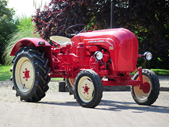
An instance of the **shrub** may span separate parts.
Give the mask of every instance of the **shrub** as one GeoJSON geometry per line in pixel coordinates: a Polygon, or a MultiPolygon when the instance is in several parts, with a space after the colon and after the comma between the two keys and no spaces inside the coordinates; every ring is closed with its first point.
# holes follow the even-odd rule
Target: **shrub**
{"type": "Polygon", "coordinates": [[[16,42],[23,38],[28,37],[39,37],[39,35],[38,34],[34,34],[35,28],[34,29],[34,25],[31,21],[31,17],[28,17],[27,19],[26,15],[24,18],[23,16],[20,20],[20,22],[18,26],[17,24],[18,30],[18,31],[10,35],[9,43],[5,46],[5,49],[3,54],[3,58],[5,62],[6,66],[7,65],[11,64],[13,57],[10,56],[10,53],[12,49],[16,42]]]}
{"type": "Polygon", "coordinates": [[[104,21],[108,21],[110,14],[110,5],[111,1],[109,0],[104,1],[102,0],[81,0],[77,1],[73,0],[52,0],[49,4],[48,6],[45,6],[45,10],[41,11],[42,10],[38,9],[37,8],[36,15],[33,16],[32,21],[36,23],[36,30],[40,35],[41,37],[45,39],[49,39],[49,37],[53,35],[57,35],[66,36],[65,33],[64,33],[67,27],[76,24],[87,24],[93,28],[94,29],[106,28],[110,25],[106,26],[108,24],[110,24],[104,21]]]}

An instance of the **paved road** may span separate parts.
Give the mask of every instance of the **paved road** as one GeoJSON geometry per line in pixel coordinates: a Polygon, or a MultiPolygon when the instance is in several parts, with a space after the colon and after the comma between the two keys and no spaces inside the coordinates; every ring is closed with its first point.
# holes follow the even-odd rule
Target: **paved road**
{"type": "Polygon", "coordinates": [[[96,108],[92,109],[87,108],[83,108],[79,106],[75,99],[66,92],[60,93],[62,92],[57,92],[56,88],[51,89],[47,92],[47,96],[38,103],[20,102],[19,98],[15,98],[15,91],[11,91],[11,87],[6,86],[4,87],[0,87],[0,126],[3,127],[111,127],[109,126],[118,127],[168,127],[169,125],[169,92],[167,91],[161,91],[158,100],[151,106],[141,106],[136,104],[132,98],[129,91],[125,92],[104,92],[102,100],[100,104],[96,108]]]}
{"type": "Polygon", "coordinates": [[[158,76],[160,82],[160,86],[161,90],[168,91],[169,91],[169,76],[158,76]]]}

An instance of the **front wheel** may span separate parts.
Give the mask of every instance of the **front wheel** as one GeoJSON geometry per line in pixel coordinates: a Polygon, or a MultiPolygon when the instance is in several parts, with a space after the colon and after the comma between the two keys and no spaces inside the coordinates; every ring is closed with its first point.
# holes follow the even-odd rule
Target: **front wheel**
{"type": "Polygon", "coordinates": [[[41,100],[45,95],[45,92],[49,89],[48,85],[47,85],[50,80],[50,78],[48,75],[50,69],[47,65],[48,61],[49,60],[44,58],[44,54],[36,50],[38,49],[30,47],[29,47],[25,47],[21,49],[16,53],[16,56],[13,61],[14,62],[13,67],[13,80],[14,86],[18,96],[20,96],[20,99],[23,100],[32,102],[36,102],[41,100]]]}
{"type": "Polygon", "coordinates": [[[84,70],[80,72],[77,76],[75,80],[75,93],[77,102],[83,107],[93,108],[99,104],[101,100],[102,96],[103,89],[102,85],[101,80],[97,73],[91,70],[84,70]]]}
{"type": "MultiPolygon", "coordinates": [[[[147,69],[143,69],[142,72],[142,74],[143,84],[138,86],[132,86],[131,91],[132,96],[136,103],[138,103],[140,105],[150,105],[154,103],[158,97],[160,88],[159,80],[156,74],[152,71],[147,69]]],[[[134,80],[139,80],[139,76],[137,72],[133,77],[134,80]]]]}

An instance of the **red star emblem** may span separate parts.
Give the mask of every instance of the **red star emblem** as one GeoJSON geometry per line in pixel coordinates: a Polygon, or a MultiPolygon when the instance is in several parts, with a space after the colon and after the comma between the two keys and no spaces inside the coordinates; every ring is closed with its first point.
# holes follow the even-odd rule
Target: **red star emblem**
{"type": "Polygon", "coordinates": [[[30,78],[29,74],[30,70],[29,72],[27,69],[26,67],[24,72],[23,70],[24,76],[23,78],[26,79],[27,82],[29,77],[30,78]]]}
{"type": "Polygon", "coordinates": [[[90,94],[88,92],[90,88],[86,85],[88,84],[84,84],[87,86],[81,88],[85,89],[84,90],[84,95],[85,93],[90,94]]]}

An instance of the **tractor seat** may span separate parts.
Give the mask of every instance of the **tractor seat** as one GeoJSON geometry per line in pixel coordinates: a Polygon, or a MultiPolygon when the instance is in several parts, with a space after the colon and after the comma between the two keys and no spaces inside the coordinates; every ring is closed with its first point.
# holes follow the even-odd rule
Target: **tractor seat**
{"type": "Polygon", "coordinates": [[[51,35],[50,40],[55,43],[60,45],[62,47],[66,47],[66,45],[71,44],[72,44],[71,41],[72,40],[66,37],[60,36],[52,36],[51,35]]]}

